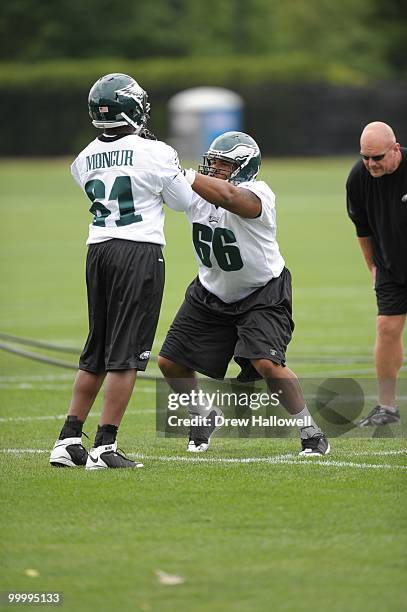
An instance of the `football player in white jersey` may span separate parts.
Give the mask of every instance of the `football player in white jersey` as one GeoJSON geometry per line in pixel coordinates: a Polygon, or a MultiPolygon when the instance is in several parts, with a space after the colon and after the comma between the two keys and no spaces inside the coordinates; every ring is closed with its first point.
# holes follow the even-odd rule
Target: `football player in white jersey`
{"type": "Polygon", "coordinates": [[[103,132],[77,156],[71,167],[73,177],[90,200],[92,219],[89,229],[86,269],[89,321],[89,334],[81,356],[68,415],[50,457],[51,466],[72,467],[83,465],[90,470],[113,468],[139,468],[142,464],[131,460],[117,450],[116,435],[133,390],[138,370],[144,371],[148,362],[158,320],[164,285],[164,263],[162,247],[165,243],[163,231],[164,214],[163,203],[177,210],[184,210],[191,200],[192,190],[180,168],[176,152],[166,144],[158,141],[146,128],[150,107],[146,93],[131,76],[115,73],[100,78],[90,90],[88,102],[89,112],[93,125],[103,132]],[[102,412],[93,447],[88,453],[82,444],[82,426],[104,382],[104,399],[102,412]]]}
{"type": "MultiPolygon", "coordinates": [[[[299,454],[306,456],[320,456],[330,452],[329,442],[309,414],[297,376],[285,365],[285,353],[293,331],[291,296],[291,276],[280,253],[276,237],[275,196],[267,184],[256,180],[262,158],[258,145],[249,135],[239,132],[228,132],[213,140],[198,174],[192,169],[184,172],[195,193],[186,213],[192,225],[192,237],[200,273],[186,290],[185,299],[170,328],[160,353],[158,363],[166,379],[177,393],[198,391],[195,371],[216,379],[223,379],[232,356],[242,369],[238,380],[245,382],[264,377],[271,392],[282,391],[280,401],[299,425],[302,449],[299,454]]],[[[211,435],[215,428],[217,410],[207,411],[207,407],[191,405],[189,411],[191,416],[200,416],[205,425],[191,427],[187,451],[202,452],[208,449],[211,435]]]]}

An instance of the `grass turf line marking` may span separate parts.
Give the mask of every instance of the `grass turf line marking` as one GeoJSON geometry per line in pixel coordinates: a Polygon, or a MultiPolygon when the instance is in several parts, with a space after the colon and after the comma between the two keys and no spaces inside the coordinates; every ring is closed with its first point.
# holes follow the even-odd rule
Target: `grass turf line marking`
{"type": "MultiPolygon", "coordinates": [[[[407,455],[407,448],[402,449],[362,451],[348,451],[344,449],[334,449],[334,455],[342,455],[346,457],[351,456],[355,457],[372,456],[392,456],[407,455]]],[[[57,416],[23,417],[15,417],[17,419],[9,418],[15,420],[29,420],[33,419],[44,420],[52,420],[60,418],[65,418],[66,415],[59,415],[57,416]]],[[[0,449],[1,452],[40,452],[49,452],[43,449],[0,449]]],[[[241,462],[260,461],[271,459],[269,457],[255,457],[253,458],[237,458],[236,460],[241,462]]],[[[179,458],[185,460],[192,459],[191,457],[179,458]]],[[[3,422],[7,420],[6,418],[1,418],[0,422],[3,422]]],[[[284,455],[284,457],[292,456],[291,452],[289,455],[284,455]]],[[[213,459],[203,457],[198,459],[213,459]]],[[[98,413],[91,416],[100,416],[98,413]]],[[[224,458],[230,460],[235,460],[232,458],[224,458]]],[[[143,458],[140,454],[136,456],[143,458]]],[[[136,412],[143,412],[141,409],[136,412]]],[[[147,409],[145,412],[150,412],[147,409]]]]}
{"type": "MultiPolygon", "coordinates": [[[[324,459],[309,458],[295,459],[296,455],[292,454],[280,455],[273,457],[226,458],[189,457],[179,456],[156,456],[137,453],[128,453],[128,457],[134,457],[138,459],[163,462],[176,462],[200,464],[258,464],[263,463],[281,465],[316,465],[328,467],[346,467],[360,469],[376,469],[399,470],[407,470],[407,466],[384,464],[359,463],[324,459]]],[[[8,449],[0,449],[0,452],[18,455],[29,454],[41,454],[50,452],[49,450],[39,449],[23,449],[12,448],[8,449]]]]}
{"type": "MultiPolygon", "coordinates": [[[[11,375],[0,375],[0,383],[16,383],[20,382],[23,383],[32,382],[67,381],[71,381],[73,384],[75,377],[75,373],[65,374],[61,373],[59,374],[39,374],[35,375],[31,374],[11,375]]],[[[144,382],[149,382],[141,377],[140,377],[137,382],[143,381],[144,382]]],[[[152,389],[153,387],[151,384],[150,386],[152,389]]]]}
{"type": "Polygon", "coordinates": [[[335,450],[335,454],[336,454],[341,452],[349,456],[382,456],[407,455],[407,449],[391,450],[368,451],[346,451],[342,449],[338,451],[335,450]]]}
{"type": "Polygon", "coordinates": [[[50,451],[51,450],[39,449],[34,449],[26,448],[28,449],[10,448],[6,448],[4,449],[0,449],[0,453],[1,452],[5,454],[17,454],[15,455],[24,454],[38,454],[49,453],[50,451]]]}
{"type": "MultiPolygon", "coordinates": [[[[374,366],[369,368],[362,369],[326,370],[328,371],[322,369],[315,371],[300,373],[299,377],[316,378],[335,377],[342,378],[346,378],[361,374],[367,375],[375,373],[374,366]]],[[[296,370],[299,370],[300,368],[296,366],[296,370]]]]}
{"type": "Polygon", "coordinates": [[[6,375],[0,376],[0,382],[16,382],[20,381],[24,382],[29,381],[44,381],[67,380],[74,380],[74,374],[39,374],[37,375],[25,374],[23,375],[6,375]]]}
{"type": "MultiPolygon", "coordinates": [[[[9,390],[20,390],[24,391],[29,390],[44,390],[71,391],[73,386],[73,381],[69,384],[54,384],[40,383],[36,384],[30,383],[0,383],[0,389],[9,390]]],[[[139,382],[135,392],[136,393],[148,393],[150,394],[155,392],[155,386],[146,386],[140,387],[139,382]]]]}
{"type": "MultiPolygon", "coordinates": [[[[0,417],[0,422],[20,422],[35,421],[58,420],[66,418],[66,412],[65,414],[55,415],[26,416],[6,417],[0,417]]],[[[148,409],[131,410],[124,413],[128,416],[133,416],[139,414],[152,414],[156,412],[154,408],[148,409]]],[[[101,413],[90,413],[87,418],[100,417],[101,413]]]]}
{"type": "Polygon", "coordinates": [[[388,464],[372,464],[358,463],[325,459],[307,458],[295,459],[296,455],[291,454],[273,457],[266,457],[258,458],[254,457],[248,458],[206,458],[175,456],[151,456],[135,453],[129,453],[129,455],[139,459],[154,461],[168,461],[196,463],[227,463],[234,464],[257,463],[261,463],[285,465],[307,465],[311,464],[332,467],[348,467],[362,469],[396,469],[407,470],[407,466],[394,465],[388,464]]]}

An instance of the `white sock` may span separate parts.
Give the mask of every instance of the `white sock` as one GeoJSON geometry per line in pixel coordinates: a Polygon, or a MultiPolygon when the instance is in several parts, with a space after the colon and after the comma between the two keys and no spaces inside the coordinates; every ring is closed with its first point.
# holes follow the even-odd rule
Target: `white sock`
{"type": "Polygon", "coordinates": [[[290,418],[296,421],[300,431],[300,436],[304,439],[312,437],[323,432],[321,430],[318,426],[313,419],[306,405],[305,405],[302,411],[293,415],[290,413],[290,418]]]}

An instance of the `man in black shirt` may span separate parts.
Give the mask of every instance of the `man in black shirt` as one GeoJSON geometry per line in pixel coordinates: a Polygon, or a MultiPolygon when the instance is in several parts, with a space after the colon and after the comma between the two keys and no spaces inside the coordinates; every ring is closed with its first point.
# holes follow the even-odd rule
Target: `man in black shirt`
{"type": "Polygon", "coordinates": [[[390,125],[380,122],[372,122],[365,127],[360,137],[360,152],[362,159],[355,164],[350,173],[347,182],[347,207],[349,216],[356,226],[357,237],[366,263],[371,273],[376,294],[378,309],[375,350],[375,362],[378,384],[378,404],[365,418],[360,421],[359,426],[374,426],[400,422],[400,415],[396,405],[396,382],[398,373],[403,363],[403,346],[402,337],[407,311],[407,149],[401,148],[390,125]]]}

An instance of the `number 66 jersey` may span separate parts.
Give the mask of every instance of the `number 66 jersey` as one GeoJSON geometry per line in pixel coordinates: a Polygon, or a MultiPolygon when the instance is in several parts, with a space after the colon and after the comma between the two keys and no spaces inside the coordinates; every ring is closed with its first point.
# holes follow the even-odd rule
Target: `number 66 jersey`
{"type": "Polygon", "coordinates": [[[260,287],[264,286],[273,278],[280,276],[285,264],[276,239],[276,222],[275,195],[264,181],[251,181],[238,184],[238,187],[250,190],[261,200],[262,210],[258,218],[245,218],[209,203],[194,192],[191,205],[185,210],[192,226],[193,243],[199,267],[199,279],[203,286],[210,292],[226,303],[231,303],[243,299],[260,287]]]}
{"type": "Polygon", "coordinates": [[[181,171],[176,151],[163,142],[145,139],[134,134],[110,136],[103,134],[95,139],[80,153],[71,166],[71,171],[74,178],[89,198],[91,205],[89,210],[93,217],[89,230],[87,244],[100,243],[114,238],[165,245],[163,229],[164,219],[163,201],[171,208],[184,211],[191,202],[192,190],[181,171]]]}

